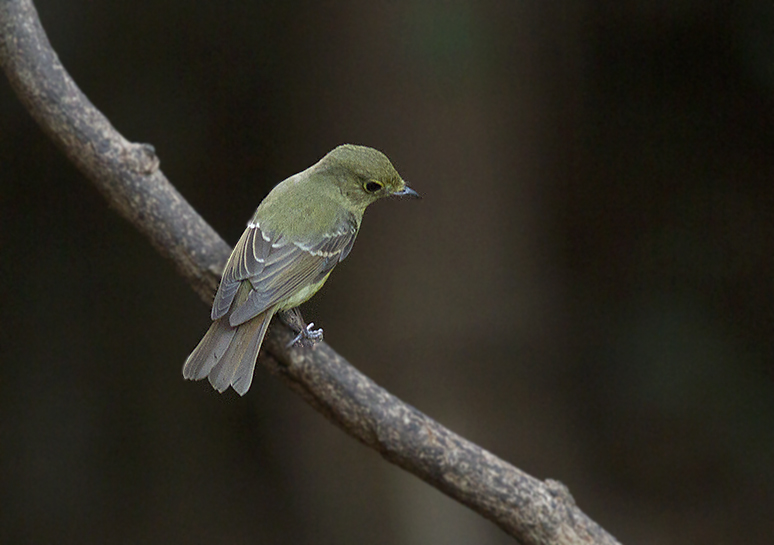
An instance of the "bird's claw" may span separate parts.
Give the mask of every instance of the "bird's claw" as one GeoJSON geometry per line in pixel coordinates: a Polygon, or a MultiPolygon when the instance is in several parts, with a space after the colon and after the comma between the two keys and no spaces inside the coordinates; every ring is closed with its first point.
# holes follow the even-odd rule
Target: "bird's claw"
{"type": "Polygon", "coordinates": [[[302,328],[296,337],[288,343],[287,348],[289,348],[300,342],[307,340],[313,345],[323,340],[323,328],[313,329],[315,323],[311,322],[306,327],[302,328]]]}

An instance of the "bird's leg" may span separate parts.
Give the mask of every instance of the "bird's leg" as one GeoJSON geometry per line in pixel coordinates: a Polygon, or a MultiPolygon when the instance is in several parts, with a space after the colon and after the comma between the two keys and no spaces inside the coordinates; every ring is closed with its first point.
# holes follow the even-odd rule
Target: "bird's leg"
{"type": "Polygon", "coordinates": [[[315,323],[306,324],[297,306],[289,310],[280,312],[283,320],[288,325],[295,331],[298,332],[297,336],[287,344],[288,348],[300,342],[308,341],[313,345],[323,340],[323,332],[322,328],[317,329],[313,329],[315,323]]]}

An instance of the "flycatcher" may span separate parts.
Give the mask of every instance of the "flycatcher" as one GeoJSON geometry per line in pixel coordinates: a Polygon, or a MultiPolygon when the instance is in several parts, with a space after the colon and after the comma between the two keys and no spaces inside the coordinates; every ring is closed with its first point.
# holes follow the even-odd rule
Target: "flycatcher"
{"type": "MultiPolygon", "coordinates": [[[[212,326],[183,364],[183,377],[197,381],[206,377],[219,393],[230,387],[243,396],[250,387],[259,350],[271,319],[276,312],[293,309],[313,296],[324,284],[334,267],[349,254],[360,227],[365,209],[373,202],[388,196],[419,196],[402,179],[386,156],[373,148],[344,144],[334,149],[313,166],[280,182],[260,204],[232,252],[225,268],[211,311],[212,326]]],[[[304,337],[316,340],[322,339],[322,331],[304,325],[298,313],[301,331],[293,343],[304,337]]]]}

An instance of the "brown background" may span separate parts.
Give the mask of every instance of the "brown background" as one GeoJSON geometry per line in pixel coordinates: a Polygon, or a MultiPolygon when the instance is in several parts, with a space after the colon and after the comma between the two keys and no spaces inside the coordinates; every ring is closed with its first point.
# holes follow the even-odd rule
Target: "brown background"
{"type": "MultiPolygon", "coordinates": [[[[155,145],[165,174],[228,242],[235,242],[255,207],[271,186],[346,141],[384,150],[424,200],[380,203],[369,210],[354,252],[305,310],[335,348],[375,381],[436,419],[535,476],[563,480],[586,512],[626,544],[771,544],[774,525],[774,9],[770,1],[569,1],[232,2],[39,0],[38,7],[55,49],[82,89],[129,139],[155,145]]],[[[103,199],[43,136],[4,82],[0,85],[0,543],[100,543],[495,544],[513,542],[493,526],[345,436],[260,369],[245,399],[181,380],[181,364],[208,325],[208,310],[138,233],[105,206],[103,199]]]]}

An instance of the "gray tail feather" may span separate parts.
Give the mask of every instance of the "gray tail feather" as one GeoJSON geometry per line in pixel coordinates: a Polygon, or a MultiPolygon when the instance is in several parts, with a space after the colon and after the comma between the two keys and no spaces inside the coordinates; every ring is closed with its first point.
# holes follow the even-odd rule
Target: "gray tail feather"
{"type": "Polygon", "coordinates": [[[183,367],[183,374],[184,378],[192,380],[200,380],[206,377],[219,360],[228,347],[236,332],[236,328],[230,327],[227,320],[220,319],[212,323],[209,329],[199,343],[186,360],[183,367]]]}
{"type": "Polygon", "coordinates": [[[188,379],[199,380],[208,377],[211,384],[219,392],[223,392],[231,385],[241,396],[247,392],[251,384],[255,365],[262,342],[274,312],[268,311],[234,328],[228,324],[228,315],[215,321],[197,346],[187,359],[183,367],[183,376],[188,379]]]}

